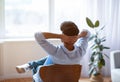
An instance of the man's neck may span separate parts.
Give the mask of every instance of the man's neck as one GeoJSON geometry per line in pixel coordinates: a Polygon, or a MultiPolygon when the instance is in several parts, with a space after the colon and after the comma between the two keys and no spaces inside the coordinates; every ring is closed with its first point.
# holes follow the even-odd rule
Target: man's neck
{"type": "Polygon", "coordinates": [[[63,45],[70,51],[74,50],[74,45],[71,46],[63,45]]]}

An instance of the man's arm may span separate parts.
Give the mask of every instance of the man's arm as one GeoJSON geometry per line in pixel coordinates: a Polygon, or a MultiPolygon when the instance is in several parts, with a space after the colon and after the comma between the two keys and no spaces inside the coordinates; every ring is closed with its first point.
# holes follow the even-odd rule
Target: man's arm
{"type": "Polygon", "coordinates": [[[67,35],[54,33],[46,32],[42,32],[42,33],[46,40],[47,39],[55,39],[53,38],[58,39],[60,39],[65,42],[68,42],[69,38],[67,35]]]}
{"type": "Polygon", "coordinates": [[[88,45],[88,41],[90,34],[91,33],[87,30],[83,30],[79,35],[79,37],[78,35],[79,39],[77,43],[77,44],[80,48],[81,50],[82,48],[82,54],[83,56],[86,52],[86,50],[88,45]]]}
{"type": "Polygon", "coordinates": [[[42,33],[46,39],[55,38],[61,39],[62,38],[62,34],[59,34],[47,32],[42,32],[42,33]]]}
{"type": "Polygon", "coordinates": [[[78,35],[78,38],[85,37],[86,37],[86,36],[88,33],[88,31],[84,30],[78,35]]]}
{"type": "Polygon", "coordinates": [[[61,35],[53,33],[45,32],[36,32],[35,34],[35,38],[38,44],[50,55],[55,55],[56,51],[58,48],[54,45],[52,44],[48,41],[46,39],[58,38],[59,39],[61,35]]]}

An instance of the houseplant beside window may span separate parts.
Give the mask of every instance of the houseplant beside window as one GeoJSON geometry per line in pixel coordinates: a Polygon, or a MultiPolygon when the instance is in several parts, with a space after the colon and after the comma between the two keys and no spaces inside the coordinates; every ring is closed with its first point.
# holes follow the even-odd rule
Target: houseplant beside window
{"type": "Polygon", "coordinates": [[[105,36],[101,35],[103,36],[100,35],[102,30],[103,30],[105,26],[103,26],[103,27],[99,29],[98,26],[99,28],[99,20],[96,21],[94,25],[93,22],[87,17],[86,16],[86,21],[89,27],[93,29],[94,31],[91,37],[90,36],[90,41],[92,41],[92,43],[93,43],[91,47],[92,51],[92,53],[90,59],[89,68],[90,66],[89,73],[89,74],[91,82],[103,82],[103,78],[101,76],[101,70],[104,65],[105,67],[105,61],[104,56],[108,57],[103,51],[104,49],[108,49],[110,48],[103,45],[105,44],[103,44],[106,40],[105,36]]]}

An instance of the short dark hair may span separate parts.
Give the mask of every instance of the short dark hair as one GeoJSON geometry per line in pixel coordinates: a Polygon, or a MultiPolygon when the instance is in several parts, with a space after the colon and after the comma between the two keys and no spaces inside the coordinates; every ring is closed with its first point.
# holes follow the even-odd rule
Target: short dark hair
{"type": "Polygon", "coordinates": [[[74,36],[79,34],[79,30],[77,26],[74,22],[70,21],[66,21],[62,23],[60,27],[61,30],[63,34],[67,35],[68,36],[74,36]]]}

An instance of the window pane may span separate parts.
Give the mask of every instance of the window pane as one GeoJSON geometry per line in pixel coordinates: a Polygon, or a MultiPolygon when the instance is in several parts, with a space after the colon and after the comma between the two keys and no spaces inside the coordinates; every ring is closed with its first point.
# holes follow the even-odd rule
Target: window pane
{"type": "Polygon", "coordinates": [[[37,31],[48,31],[48,0],[5,0],[5,24],[6,36],[9,37],[29,37],[33,36],[34,32],[37,31]]]}
{"type": "Polygon", "coordinates": [[[87,1],[85,0],[55,0],[55,25],[56,25],[54,29],[52,29],[57,31],[60,29],[58,27],[60,26],[61,22],[66,21],[71,21],[75,22],[80,29],[83,29],[81,28],[85,27],[86,22],[85,21],[87,10],[88,12],[87,5],[87,1]]]}

